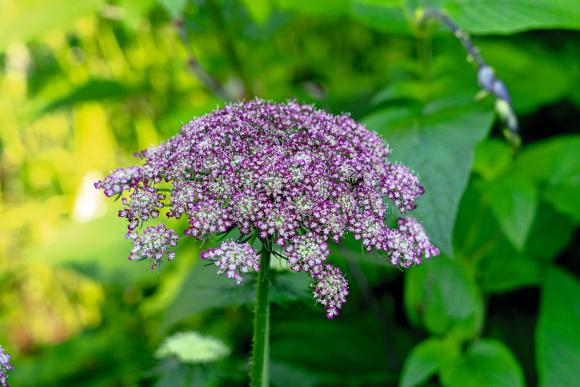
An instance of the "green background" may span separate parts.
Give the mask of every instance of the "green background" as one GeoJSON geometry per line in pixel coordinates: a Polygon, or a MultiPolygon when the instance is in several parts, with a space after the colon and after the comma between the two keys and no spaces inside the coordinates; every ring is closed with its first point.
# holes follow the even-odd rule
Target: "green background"
{"type": "Polygon", "coordinates": [[[175,259],[158,273],[126,259],[131,246],[124,238],[124,223],[115,216],[120,204],[105,199],[91,184],[115,167],[131,165],[133,153],[175,135],[183,123],[224,103],[188,69],[188,46],[205,70],[235,98],[257,96],[278,101],[293,98],[337,113],[348,112],[384,137],[393,148],[393,159],[409,165],[419,174],[426,189],[416,214],[443,255],[402,273],[377,256],[363,253],[357,241],[349,239],[332,248],[331,261],[345,270],[352,293],[340,319],[327,321],[321,308],[314,305],[306,276],[281,270],[275,273],[273,292],[270,375],[273,386],[580,386],[580,302],[578,225],[580,221],[580,5],[579,0],[406,0],[117,0],[5,0],[0,2],[0,342],[13,356],[14,371],[8,376],[13,386],[120,386],[155,385],[246,386],[251,333],[253,281],[237,288],[198,261],[199,245],[187,239],[182,242],[175,259]],[[444,11],[467,32],[510,91],[521,125],[522,147],[515,157],[503,137],[490,96],[477,102],[476,72],[456,38],[435,23],[419,28],[416,13],[427,6],[444,11]],[[175,21],[183,19],[187,47],[180,39],[175,21]],[[163,344],[165,338],[184,331],[197,331],[187,342],[180,334],[163,344]]]}

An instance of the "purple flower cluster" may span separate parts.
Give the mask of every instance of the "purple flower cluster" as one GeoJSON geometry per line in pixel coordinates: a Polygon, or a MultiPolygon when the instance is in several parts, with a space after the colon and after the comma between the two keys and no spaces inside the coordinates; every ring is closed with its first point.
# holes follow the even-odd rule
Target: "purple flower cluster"
{"type": "MultiPolygon", "coordinates": [[[[340,270],[325,263],[329,253],[327,242],[330,238],[338,243],[346,233],[352,233],[368,251],[377,251],[390,256],[389,263],[405,267],[420,263],[422,258],[438,254],[437,249],[430,244],[421,225],[411,218],[401,218],[397,229],[387,227],[386,220],[389,206],[394,206],[402,213],[414,210],[416,199],[424,193],[416,175],[404,165],[389,162],[390,150],[383,140],[347,115],[333,115],[296,102],[274,103],[257,100],[228,105],[186,124],[179,134],[159,146],[143,151],[139,155],[145,162],[143,166],[118,169],[95,185],[108,196],[123,195],[123,191],[130,191],[122,202],[125,207],[118,215],[128,219],[130,234],[136,245],[130,257],[152,258],[156,266],[166,251],[160,246],[148,249],[147,244],[159,232],[156,243],[164,242],[174,247],[175,235],[165,228],[148,228],[141,237],[133,231],[144,221],[158,216],[162,208],[167,208],[166,216],[176,218],[186,217],[189,225],[184,234],[200,239],[237,229],[242,236],[239,241],[258,239],[289,261],[292,270],[306,272],[313,278],[315,299],[325,306],[329,317],[337,315],[348,293],[346,281],[340,270]],[[159,191],[171,191],[167,198],[159,191]]],[[[240,282],[242,274],[257,269],[257,254],[249,245],[226,242],[219,248],[208,251],[203,255],[217,264],[219,272],[240,282]]]]}
{"type": "Polygon", "coordinates": [[[150,268],[154,269],[158,268],[163,258],[167,257],[168,260],[172,260],[175,256],[175,251],[169,250],[177,245],[178,235],[174,230],[168,229],[165,225],[149,226],[140,234],[136,232],[128,232],[127,238],[133,240],[133,247],[130,253],[129,260],[143,260],[148,259],[151,261],[150,268]]]}
{"type": "Polygon", "coordinates": [[[8,353],[4,352],[4,348],[0,345],[0,386],[4,387],[8,387],[7,376],[7,371],[13,370],[13,366],[11,366],[9,362],[11,358],[11,357],[8,353]]]}
{"type": "Polygon", "coordinates": [[[326,265],[321,272],[314,277],[313,290],[315,301],[324,306],[326,312],[327,318],[331,319],[335,317],[339,314],[342,307],[346,302],[349,290],[348,289],[348,283],[343,273],[337,268],[330,265],[326,265]]]}
{"type": "Polygon", "coordinates": [[[250,244],[246,243],[240,243],[229,241],[221,244],[220,248],[213,248],[202,252],[201,258],[213,262],[218,268],[218,274],[225,274],[227,278],[231,278],[236,280],[237,284],[241,283],[243,279],[242,275],[251,271],[255,272],[259,271],[259,257],[250,244]]]}

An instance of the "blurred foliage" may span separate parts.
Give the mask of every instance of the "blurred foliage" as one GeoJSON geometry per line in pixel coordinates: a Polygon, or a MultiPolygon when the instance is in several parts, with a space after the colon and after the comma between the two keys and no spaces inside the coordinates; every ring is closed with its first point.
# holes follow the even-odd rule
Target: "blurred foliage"
{"type": "Polygon", "coordinates": [[[274,386],[444,385],[449,386],[576,386],[580,359],[580,303],[578,225],[580,221],[580,34],[580,7],[575,0],[502,1],[464,0],[50,0],[3,0],[0,9],[0,342],[15,356],[10,381],[16,386],[246,385],[254,283],[235,288],[198,262],[199,245],[185,239],[174,262],[158,273],[128,262],[123,223],[114,218],[118,205],[106,203],[91,183],[114,167],[129,164],[133,153],[172,136],[184,122],[223,103],[190,72],[187,46],[179,39],[176,21],[182,21],[193,53],[204,69],[236,97],[256,95],[277,100],[295,98],[337,113],[347,111],[386,138],[394,149],[393,158],[411,165],[420,175],[427,191],[416,213],[445,255],[402,273],[361,250],[350,240],[335,248],[331,259],[345,269],[353,290],[343,317],[327,322],[310,298],[307,278],[276,271],[272,306],[271,379],[274,386]],[[503,139],[489,99],[476,102],[476,74],[459,43],[441,27],[419,28],[415,14],[427,6],[443,10],[474,38],[484,58],[507,84],[521,122],[523,147],[515,156],[503,139]],[[154,355],[166,337],[185,330],[216,338],[232,354],[213,363],[193,366],[173,357],[158,360],[154,355]]]}

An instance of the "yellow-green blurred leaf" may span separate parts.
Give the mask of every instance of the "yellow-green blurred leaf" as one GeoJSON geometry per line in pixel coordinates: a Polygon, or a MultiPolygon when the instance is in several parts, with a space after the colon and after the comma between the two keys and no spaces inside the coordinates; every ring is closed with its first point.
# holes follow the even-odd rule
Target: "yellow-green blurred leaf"
{"type": "Polygon", "coordinates": [[[57,29],[62,31],[73,26],[76,20],[80,17],[94,14],[98,10],[104,2],[104,0],[52,0],[48,1],[44,0],[5,0],[0,3],[0,49],[10,43],[20,41],[27,41],[45,33],[57,29]]]}

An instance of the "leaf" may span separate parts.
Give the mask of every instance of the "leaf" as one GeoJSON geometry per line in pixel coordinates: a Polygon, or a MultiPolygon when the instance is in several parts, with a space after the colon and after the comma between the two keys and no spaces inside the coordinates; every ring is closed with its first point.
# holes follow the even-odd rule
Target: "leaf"
{"type": "MultiPolygon", "coordinates": [[[[208,310],[219,308],[237,307],[253,303],[255,299],[255,276],[249,274],[241,285],[237,285],[232,280],[217,274],[213,266],[207,266],[198,261],[172,303],[168,308],[165,317],[164,326],[167,327],[192,315],[208,310]]],[[[272,303],[285,304],[310,298],[308,277],[305,273],[283,272],[273,276],[273,280],[270,290],[270,299],[272,303]]]]}
{"type": "Polygon", "coordinates": [[[513,176],[508,174],[507,176],[484,183],[480,185],[486,199],[503,231],[507,237],[519,251],[522,251],[536,213],[538,202],[538,195],[535,187],[533,183],[526,179],[513,176]]]}
{"type": "Polygon", "coordinates": [[[533,224],[531,228],[525,250],[525,254],[531,257],[539,258],[545,261],[550,261],[556,258],[559,253],[568,246],[574,234],[575,226],[573,222],[567,217],[556,211],[549,205],[541,201],[533,224]]]}
{"type": "Polygon", "coordinates": [[[524,386],[524,380],[522,371],[519,364],[511,352],[505,345],[498,341],[489,339],[483,339],[474,343],[467,351],[463,357],[459,357],[456,362],[450,363],[447,367],[443,368],[441,373],[442,385],[449,387],[513,387],[524,386]]]}
{"type": "Polygon", "coordinates": [[[243,0],[243,2],[252,17],[256,22],[261,23],[265,23],[270,15],[271,11],[271,6],[269,0],[243,0]]]}
{"type": "Polygon", "coordinates": [[[348,12],[349,0],[320,0],[316,1],[306,0],[274,0],[277,6],[284,9],[300,12],[309,15],[321,16],[327,18],[334,18],[342,16],[348,12]]]}
{"type": "Polygon", "coordinates": [[[481,175],[484,179],[489,180],[496,178],[503,174],[510,165],[512,161],[509,146],[505,141],[490,138],[482,142],[477,146],[473,166],[473,171],[481,175]]]}
{"type": "Polygon", "coordinates": [[[505,254],[499,255],[490,255],[483,265],[481,279],[481,285],[483,290],[489,293],[497,293],[511,291],[518,288],[540,284],[542,270],[541,266],[534,259],[524,256],[517,255],[516,252],[509,253],[509,248],[505,248],[505,254]]]}
{"type": "Polygon", "coordinates": [[[113,216],[108,216],[97,220],[85,223],[71,222],[62,226],[46,243],[31,249],[28,253],[33,259],[50,263],[54,265],[65,265],[74,267],[75,269],[92,278],[113,283],[127,284],[128,281],[134,282],[138,280],[148,279],[155,280],[158,274],[148,269],[146,264],[141,265],[127,260],[132,245],[123,236],[126,232],[126,224],[113,216]]]}
{"type": "Polygon", "coordinates": [[[382,1],[372,0],[351,0],[351,17],[379,31],[393,34],[410,35],[411,31],[408,23],[402,9],[403,1],[399,0],[382,1]]]}
{"type": "Polygon", "coordinates": [[[183,12],[187,3],[187,0],[159,0],[159,2],[167,11],[171,17],[176,20],[180,20],[183,16],[183,12]]]}
{"type": "Polygon", "coordinates": [[[57,99],[52,101],[41,110],[41,114],[42,114],[73,106],[81,103],[93,101],[102,101],[108,99],[118,99],[129,95],[131,92],[126,86],[119,82],[111,80],[101,79],[92,79],[74,89],[67,94],[57,99]]]}
{"type": "Polygon", "coordinates": [[[192,315],[209,309],[239,306],[252,302],[254,295],[253,289],[247,282],[238,286],[230,279],[217,275],[214,268],[202,264],[204,263],[197,262],[174,301],[165,314],[164,326],[167,327],[175,323],[192,315]]]}
{"type": "Polygon", "coordinates": [[[441,340],[436,338],[430,338],[418,344],[411,352],[406,359],[401,376],[400,387],[411,387],[424,385],[428,379],[439,371],[440,367],[453,359],[453,357],[458,356],[458,352],[459,348],[441,340]]]}
{"type": "Polygon", "coordinates": [[[536,358],[540,379],[540,386],[567,386],[578,385],[578,371],[580,367],[580,316],[580,284],[578,280],[567,272],[555,268],[548,271],[543,284],[540,308],[540,316],[536,331],[536,358]]]}
{"type": "Polygon", "coordinates": [[[270,364],[271,384],[274,386],[290,386],[313,387],[320,384],[321,381],[319,376],[313,373],[295,366],[289,365],[282,362],[277,362],[275,361],[270,364]]]}
{"type": "Polygon", "coordinates": [[[418,173],[426,192],[420,200],[415,214],[423,223],[433,243],[449,255],[452,255],[451,235],[457,212],[460,199],[465,189],[473,161],[474,149],[478,142],[488,134],[492,121],[493,115],[476,106],[450,107],[438,107],[447,101],[440,101],[427,105],[419,115],[411,109],[403,110],[396,108],[382,110],[364,119],[368,128],[376,131],[383,136],[392,147],[393,151],[391,159],[402,162],[411,167],[418,173]]]}
{"type": "Polygon", "coordinates": [[[9,0],[0,2],[0,48],[4,47],[10,43],[15,42],[25,42],[51,31],[56,30],[62,31],[73,27],[75,22],[78,18],[93,14],[99,9],[105,0],[85,0],[81,1],[73,0],[54,0],[50,1],[38,0],[9,0]]]}
{"type": "Polygon", "coordinates": [[[497,218],[487,204],[479,187],[483,181],[476,178],[469,185],[462,199],[454,233],[454,240],[457,258],[464,262],[474,263],[480,285],[483,290],[491,293],[508,291],[525,286],[537,285],[540,281],[541,265],[530,255],[517,250],[501,230],[497,218]]]}
{"type": "Polygon", "coordinates": [[[130,28],[134,30],[142,23],[151,9],[157,5],[157,0],[120,0],[118,5],[122,8],[123,14],[123,20],[126,25],[130,28]]]}
{"type": "Polygon", "coordinates": [[[186,332],[179,332],[165,339],[163,343],[157,351],[155,356],[162,358],[174,356],[184,363],[197,364],[213,362],[229,355],[230,349],[221,341],[212,337],[204,336],[197,332],[192,331],[186,332]]]}
{"type": "MultiPolygon", "coordinates": [[[[393,350],[384,346],[383,334],[380,326],[373,315],[371,318],[361,314],[349,322],[344,315],[335,320],[327,320],[318,310],[311,315],[301,315],[299,320],[295,319],[274,320],[271,325],[271,357],[273,364],[284,364],[286,369],[300,370],[325,382],[315,385],[389,385],[395,376],[386,366],[388,359],[388,351],[393,350]]],[[[273,385],[289,385],[281,383],[281,379],[271,381],[273,385]]],[[[278,377],[285,375],[278,373],[278,377]]]]}
{"type": "Polygon", "coordinates": [[[439,334],[454,331],[461,337],[473,337],[481,329],[482,300],[477,288],[474,283],[456,261],[443,257],[438,257],[424,263],[420,266],[409,269],[405,277],[405,310],[412,320],[419,319],[429,332],[439,334]]]}
{"type": "Polygon", "coordinates": [[[443,8],[458,25],[466,31],[476,34],[509,34],[534,29],[580,29],[580,8],[577,3],[566,0],[497,0],[493,1],[485,0],[433,0],[432,5],[443,8]]]}
{"type": "Polygon", "coordinates": [[[540,185],[540,190],[544,199],[560,212],[569,216],[576,222],[580,222],[580,151],[580,136],[575,135],[559,136],[537,143],[523,150],[514,165],[514,173],[532,180],[540,185]]]}

